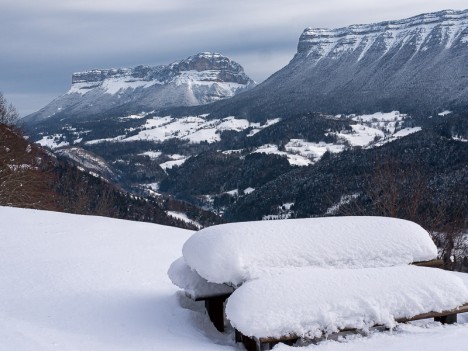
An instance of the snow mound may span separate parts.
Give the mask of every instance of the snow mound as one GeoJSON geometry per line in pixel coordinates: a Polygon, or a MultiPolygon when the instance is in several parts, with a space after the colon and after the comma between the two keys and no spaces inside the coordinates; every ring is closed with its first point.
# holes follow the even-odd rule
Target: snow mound
{"type": "Polygon", "coordinates": [[[431,260],[437,257],[437,249],[427,232],[415,223],[399,219],[379,217],[330,217],[325,218],[301,219],[236,223],[225,224],[206,228],[192,235],[183,247],[183,255],[187,264],[201,276],[210,282],[237,285],[260,276],[271,269],[310,266],[332,268],[359,268],[404,265],[414,262],[431,260]]]}
{"type": "Polygon", "coordinates": [[[308,267],[285,270],[277,275],[266,276],[246,283],[236,290],[229,299],[226,308],[226,315],[236,329],[248,336],[265,337],[278,337],[291,335],[313,337],[331,333],[347,328],[367,329],[374,325],[383,325],[393,328],[396,324],[395,319],[412,317],[423,313],[448,311],[468,302],[468,290],[463,281],[452,273],[437,269],[411,266],[371,268],[357,270],[341,269],[325,269],[308,267]]]}
{"type": "Polygon", "coordinates": [[[168,275],[172,282],[172,283],[185,291],[186,295],[195,300],[201,297],[217,296],[231,293],[235,290],[227,285],[221,284],[209,283],[186,264],[183,257],[181,257],[172,263],[168,271],[168,275]]]}

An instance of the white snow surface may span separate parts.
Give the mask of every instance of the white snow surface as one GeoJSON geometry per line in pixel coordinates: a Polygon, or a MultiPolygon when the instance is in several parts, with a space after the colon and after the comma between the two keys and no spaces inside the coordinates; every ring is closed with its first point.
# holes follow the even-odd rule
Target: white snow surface
{"type": "Polygon", "coordinates": [[[301,155],[288,153],[289,152],[281,151],[279,150],[277,145],[271,144],[266,144],[259,147],[254,151],[251,153],[257,153],[274,154],[282,156],[284,156],[287,158],[290,165],[301,166],[307,166],[313,163],[312,162],[312,161],[308,159],[308,158],[301,155]]]}
{"type": "Polygon", "coordinates": [[[463,350],[466,346],[465,342],[468,331],[467,324],[461,324],[454,326],[441,325],[440,323],[426,320],[415,322],[408,324],[402,324],[390,331],[372,330],[364,335],[356,334],[352,334],[341,337],[337,340],[327,339],[317,345],[313,344],[299,348],[280,344],[273,349],[276,351],[371,351],[429,351],[452,350],[463,350]]]}
{"type": "Polygon", "coordinates": [[[424,51],[424,44],[431,36],[436,35],[433,30],[440,29],[441,33],[439,40],[446,48],[450,48],[459,39],[464,41],[465,31],[468,24],[467,10],[459,11],[448,10],[442,12],[430,13],[397,21],[389,21],[372,24],[355,25],[343,28],[332,29],[320,28],[306,28],[301,37],[300,42],[309,44],[308,55],[315,57],[315,64],[325,57],[336,59],[340,58],[343,54],[352,52],[359,53],[359,60],[361,60],[372,46],[380,44],[384,46],[384,55],[393,48],[399,47],[408,41],[415,41],[415,51],[424,51]]]}
{"type": "Polygon", "coordinates": [[[242,119],[237,119],[233,116],[220,119],[207,119],[207,115],[201,115],[197,116],[188,116],[180,118],[173,118],[169,116],[160,117],[156,116],[146,121],[145,125],[140,128],[141,130],[138,134],[122,140],[123,141],[130,141],[145,140],[161,142],[175,138],[188,141],[191,143],[199,143],[204,142],[213,143],[221,140],[220,133],[227,130],[231,130],[239,132],[250,127],[249,121],[242,119]]]}
{"type": "Polygon", "coordinates": [[[181,307],[177,289],[167,277],[167,268],[180,254],[181,246],[192,232],[167,226],[88,216],[81,216],[50,212],[0,207],[0,351],[46,351],[61,350],[74,351],[91,350],[95,351],[176,350],[234,350],[229,345],[230,339],[217,334],[204,315],[181,307]],[[216,340],[223,340],[219,346],[216,340]]]}
{"type": "MultiPolygon", "coordinates": [[[[171,263],[180,256],[182,245],[192,232],[164,226],[96,217],[0,207],[0,351],[53,351],[57,350],[78,351],[86,350],[101,351],[178,351],[182,350],[201,351],[240,350],[234,344],[232,334],[219,334],[208,320],[203,309],[203,302],[189,302],[168,279],[167,270],[171,263]]],[[[468,341],[468,316],[462,314],[459,318],[460,325],[442,326],[438,324],[400,326],[390,333],[375,333],[368,337],[357,336],[342,343],[328,341],[316,346],[320,350],[371,351],[417,351],[464,350],[468,341]]],[[[275,350],[290,350],[286,345],[278,345],[275,350]]]]}
{"type": "Polygon", "coordinates": [[[468,289],[461,279],[449,272],[433,268],[408,266],[371,268],[353,270],[345,269],[325,269],[306,267],[298,269],[288,269],[277,275],[267,276],[245,283],[232,294],[226,305],[226,314],[232,325],[245,335],[260,337],[278,337],[290,335],[316,337],[348,328],[367,329],[374,325],[383,325],[391,328],[395,326],[397,319],[413,317],[422,313],[449,311],[468,302],[468,289]]]}
{"type": "Polygon", "coordinates": [[[291,139],[285,146],[285,150],[290,153],[297,154],[306,157],[311,160],[315,162],[319,160],[327,151],[333,153],[340,153],[345,149],[344,145],[328,144],[323,142],[317,143],[308,142],[303,139],[291,139]]]}
{"type": "Polygon", "coordinates": [[[181,156],[180,158],[174,159],[170,161],[166,161],[166,162],[160,164],[160,167],[165,170],[173,168],[175,166],[180,166],[189,158],[187,157],[181,156]]]}
{"type": "Polygon", "coordinates": [[[245,189],[244,190],[244,194],[248,195],[249,194],[250,194],[255,191],[255,188],[249,187],[245,189]]]}
{"type": "Polygon", "coordinates": [[[395,122],[403,120],[403,119],[408,116],[406,114],[402,114],[398,111],[393,111],[389,112],[377,112],[373,114],[362,115],[358,115],[351,118],[355,121],[366,122],[368,123],[371,122],[375,123],[378,122],[395,122]]]}
{"type": "Polygon", "coordinates": [[[392,142],[398,139],[421,131],[423,129],[420,127],[415,127],[409,128],[409,127],[400,130],[393,134],[378,141],[375,145],[376,146],[381,146],[387,143],[392,142]]]}
{"type": "Polygon", "coordinates": [[[359,268],[392,266],[408,264],[412,262],[431,260],[437,257],[437,248],[427,232],[417,224],[405,220],[381,217],[327,217],[319,218],[232,223],[209,227],[195,233],[183,246],[183,255],[188,265],[209,282],[239,285],[246,281],[259,277],[275,269],[310,266],[332,268],[359,268]]]}
{"type": "Polygon", "coordinates": [[[49,149],[54,149],[66,146],[70,145],[69,144],[69,143],[65,141],[59,141],[62,136],[61,134],[55,134],[50,136],[47,135],[42,137],[40,140],[36,141],[36,143],[42,145],[40,146],[51,148],[49,149]]]}
{"type": "Polygon", "coordinates": [[[185,292],[190,298],[195,299],[203,297],[217,296],[232,293],[235,289],[224,284],[217,284],[208,282],[189,267],[185,262],[184,258],[181,257],[172,263],[168,271],[168,275],[173,284],[184,290],[185,292]]]}
{"type": "Polygon", "coordinates": [[[359,193],[355,193],[357,194],[343,195],[341,196],[340,201],[327,209],[326,214],[329,215],[333,215],[337,213],[341,207],[350,203],[355,199],[359,197],[360,194],[359,193]]]}
{"type": "Polygon", "coordinates": [[[149,150],[151,151],[147,151],[140,154],[139,155],[147,156],[151,158],[151,159],[155,159],[159,158],[162,154],[162,152],[158,151],[153,151],[149,150]]]}
{"type": "Polygon", "coordinates": [[[444,117],[450,114],[452,114],[452,111],[446,110],[442,111],[444,112],[438,113],[438,115],[444,117]]]}
{"type": "Polygon", "coordinates": [[[348,141],[351,146],[357,146],[364,147],[370,145],[374,141],[376,137],[383,138],[385,135],[383,131],[379,129],[370,127],[360,124],[356,125],[351,125],[352,133],[338,133],[337,136],[348,141]]]}
{"type": "Polygon", "coordinates": [[[186,213],[175,211],[167,211],[166,213],[170,216],[183,221],[187,223],[193,224],[195,226],[199,229],[203,227],[200,223],[196,221],[189,218],[186,213]]]}

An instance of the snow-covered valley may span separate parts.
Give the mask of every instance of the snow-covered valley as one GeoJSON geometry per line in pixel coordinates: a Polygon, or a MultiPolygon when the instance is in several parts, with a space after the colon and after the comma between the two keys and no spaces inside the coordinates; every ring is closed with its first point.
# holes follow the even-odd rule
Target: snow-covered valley
{"type": "MultiPolygon", "coordinates": [[[[75,145],[94,145],[104,143],[119,143],[145,141],[154,143],[155,145],[173,140],[195,144],[205,143],[212,144],[220,142],[224,131],[240,132],[248,131],[247,138],[252,137],[261,131],[270,128],[280,122],[280,118],[270,119],[263,123],[252,122],[232,116],[221,119],[211,119],[209,115],[189,116],[176,118],[169,116],[156,116],[147,118],[148,113],[119,118],[123,121],[142,119],[142,124],[136,127],[127,128],[124,135],[116,135],[108,138],[87,140],[86,136],[90,131],[73,131],[68,137],[63,134],[42,135],[37,142],[43,146],[55,149],[75,145]]],[[[382,145],[421,130],[420,127],[405,127],[404,120],[411,120],[411,116],[394,111],[386,113],[379,112],[369,115],[348,115],[328,116],[331,118],[349,122],[350,129],[324,133],[324,138],[329,135],[336,137],[336,143],[312,142],[302,138],[291,139],[285,146],[284,150],[279,150],[279,146],[274,144],[266,144],[256,147],[252,152],[280,155],[286,157],[291,165],[300,166],[307,166],[316,162],[322,157],[325,152],[338,153],[350,147],[359,147],[370,148],[382,145]]],[[[159,165],[165,169],[183,163],[184,162],[170,163],[164,162],[159,165]]],[[[145,152],[153,158],[161,157],[161,153],[150,150],[145,152]]],[[[226,152],[234,151],[230,150],[222,150],[226,152]]],[[[238,152],[242,152],[244,150],[234,150],[238,152]]]]}

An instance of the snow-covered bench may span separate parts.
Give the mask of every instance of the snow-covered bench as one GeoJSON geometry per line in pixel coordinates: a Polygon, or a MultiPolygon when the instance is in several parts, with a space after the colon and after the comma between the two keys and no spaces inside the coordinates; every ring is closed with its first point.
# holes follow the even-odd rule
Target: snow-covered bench
{"type": "Polygon", "coordinates": [[[195,301],[204,301],[206,309],[210,319],[219,331],[224,331],[224,305],[226,300],[234,290],[234,288],[225,284],[210,283],[187,265],[183,257],[181,257],[172,263],[168,271],[168,275],[173,284],[184,290],[186,296],[195,301]]]}
{"type": "Polygon", "coordinates": [[[248,350],[264,350],[281,341],[294,341],[300,338],[315,338],[342,330],[359,329],[364,330],[377,325],[392,328],[398,322],[434,317],[443,322],[455,322],[457,313],[468,312],[468,289],[463,281],[451,272],[435,269],[411,266],[354,269],[327,269],[306,267],[297,269],[287,269],[277,274],[266,276],[247,282],[237,289],[229,298],[226,307],[226,315],[242,341],[248,350]]]}
{"type": "Polygon", "coordinates": [[[437,249],[427,232],[417,224],[403,220],[379,217],[332,217],[327,218],[299,219],[280,221],[233,223],[206,228],[196,233],[183,245],[183,257],[174,263],[169,271],[169,275],[174,283],[185,291],[186,295],[195,300],[204,300],[209,316],[219,331],[224,329],[224,303],[234,289],[249,285],[254,280],[268,276],[283,276],[281,272],[313,268],[354,269],[416,265],[438,266],[442,262],[437,260],[437,249]]]}

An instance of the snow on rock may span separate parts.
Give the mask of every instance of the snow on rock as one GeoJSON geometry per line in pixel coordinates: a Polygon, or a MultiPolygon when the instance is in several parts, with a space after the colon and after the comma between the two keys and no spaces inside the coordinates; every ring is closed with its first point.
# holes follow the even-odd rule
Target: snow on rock
{"type": "Polygon", "coordinates": [[[235,290],[232,287],[222,284],[209,283],[186,264],[184,258],[182,257],[173,262],[168,271],[168,275],[172,282],[172,283],[185,291],[186,295],[195,300],[202,297],[218,296],[231,293],[235,290]]]}
{"type": "Polygon", "coordinates": [[[249,222],[224,224],[207,228],[195,233],[183,246],[183,255],[188,265],[204,278],[211,282],[239,285],[248,280],[256,278],[273,269],[304,266],[354,268],[390,266],[408,264],[412,262],[430,260],[437,257],[437,248],[426,231],[415,223],[399,219],[379,217],[330,217],[320,218],[249,222]]]}
{"type": "Polygon", "coordinates": [[[394,328],[396,319],[412,317],[423,313],[449,311],[468,302],[468,289],[462,280],[449,272],[431,268],[408,266],[399,267],[371,268],[354,270],[344,269],[325,269],[306,267],[298,269],[289,269],[277,275],[265,276],[259,279],[245,283],[232,294],[226,306],[226,314],[232,325],[245,335],[260,337],[278,337],[292,335],[311,337],[321,336],[322,332],[329,334],[345,328],[367,329],[374,325],[383,325],[394,328]]]}

